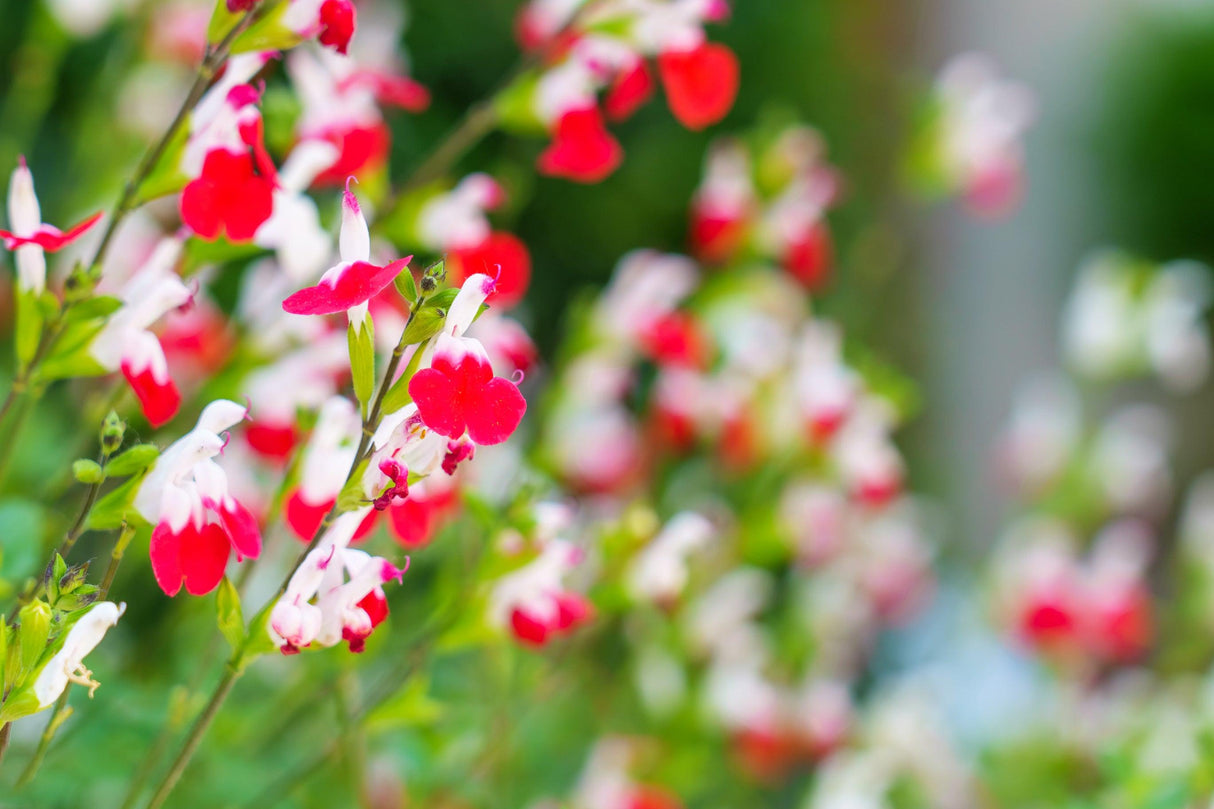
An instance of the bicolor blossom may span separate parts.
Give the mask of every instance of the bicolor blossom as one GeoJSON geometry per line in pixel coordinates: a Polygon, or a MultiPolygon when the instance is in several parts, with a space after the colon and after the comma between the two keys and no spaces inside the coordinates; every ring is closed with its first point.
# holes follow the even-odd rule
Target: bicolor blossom
{"type": "Polygon", "coordinates": [[[280,267],[296,283],[313,281],[331,258],[332,238],[321,225],[316,204],[305,192],[319,174],[335,162],[339,155],[336,147],[326,141],[304,140],[291,151],[279,174],[279,185],[273,192],[273,210],[270,217],[261,224],[253,238],[258,246],[275,250],[280,267]]]}
{"type": "Polygon", "coordinates": [[[568,27],[567,42],[559,43],[560,60],[544,72],[537,83],[533,103],[536,116],[552,131],[553,140],[538,160],[541,172],[581,182],[597,182],[612,173],[622,160],[622,148],[607,129],[598,102],[598,92],[606,90],[603,108],[614,121],[628,117],[651,96],[657,84],[648,60],[656,59],[657,72],[674,116],[689,129],[701,129],[719,121],[732,107],[739,85],[738,59],[728,47],[706,41],[703,24],[724,19],[730,10],[724,0],[678,0],[668,3],[609,3],[587,12],[585,21],[576,17],[578,9],[544,0],[536,0],[521,11],[518,29],[526,46],[547,47],[549,38],[568,27]],[[595,26],[608,20],[612,25],[595,26]]]}
{"type": "Polygon", "coordinates": [[[495,625],[509,630],[520,642],[533,646],[542,646],[558,635],[571,631],[590,618],[592,608],[584,596],[568,588],[563,581],[582,559],[583,551],[565,540],[552,540],[545,545],[536,559],[498,580],[490,596],[490,619],[495,625]]]}
{"type": "Polygon", "coordinates": [[[273,211],[274,191],[278,184],[277,171],[265,148],[262,118],[258,106],[261,92],[246,82],[268,62],[272,52],[241,54],[231,60],[224,76],[204,96],[191,116],[191,129],[182,160],[182,170],[191,179],[182,192],[179,205],[182,221],[202,239],[212,241],[223,235],[234,243],[250,241],[273,211]]]}
{"type": "Polygon", "coordinates": [[[190,302],[193,295],[174,270],[182,249],[182,241],[176,237],[166,237],[159,243],[146,263],[125,285],[119,294],[124,305],[109,320],[90,345],[89,353],[107,371],[121,371],[139,400],[145,416],[154,427],[159,427],[176,415],[181,397],[169,372],[168,363],[162,344],[149,328],[167,313],[190,302]]]}
{"type": "Polygon", "coordinates": [[[349,181],[343,194],[342,221],[339,243],[340,262],[324,273],[317,285],[300,290],[284,300],[282,307],[287,313],[301,315],[326,315],[346,312],[350,323],[362,327],[367,315],[368,302],[391,283],[407,266],[412,256],[396,260],[385,266],[371,264],[369,230],[357,199],[350,190],[349,181]]]}
{"type": "Polygon", "coordinates": [[[332,646],[346,640],[352,653],[363,651],[367,637],[388,615],[388,606],[382,586],[392,580],[401,580],[405,570],[397,567],[386,560],[348,547],[369,509],[340,514],[293,574],[285,592],[272,609],[268,629],[270,636],[284,654],[293,654],[313,644],[332,646]]]}
{"type": "Polygon", "coordinates": [[[361,420],[353,404],[344,396],[332,396],[321,408],[301,464],[299,486],[288,498],[285,509],[287,523],[300,539],[307,541],[313,537],[324,517],[334,505],[344,483],[346,475],[353,462],[361,429],[361,420]]]}
{"type": "Polygon", "coordinates": [[[34,683],[34,693],[41,708],[45,708],[54,703],[72,682],[88,688],[90,698],[99,685],[83,662],[84,658],[99,645],[107,631],[115,625],[125,610],[126,604],[104,601],[93,605],[69,629],[61,647],[43,667],[34,683]]]}
{"type": "Polygon", "coordinates": [[[150,546],[151,563],[157,583],[167,595],[174,596],[184,587],[191,595],[204,595],[219,585],[233,550],[239,560],[260,555],[262,543],[258,524],[250,511],[231,495],[226,474],[215,460],[227,443],[225,432],[246,418],[246,407],[230,401],[217,399],[204,409],[195,428],[166,449],[148,472],[135,497],[134,506],[141,516],[154,526],[150,546]]]}
{"type": "MultiPolygon", "coordinates": [[[[281,19],[283,25],[302,39],[316,38],[321,45],[331,48],[340,54],[346,54],[357,25],[356,9],[352,0],[289,0],[281,19]]],[[[243,0],[227,0],[230,6],[243,0]]]]}
{"type": "Polygon", "coordinates": [[[498,444],[506,440],[518,426],[526,410],[526,403],[514,382],[495,376],[487,354],[480,342],[464,334],[495,287],[493,279],[486,275],[477,274],[468,278],[452,303],[429,360],[429,366],[417,372],[410,381],[409,388],[421,420],[430,429],[455,441],[466,435],[476,445],[498,444]]]}
{"type": "Polygon", "coordinates": [[[39,202],[35,192],[32,174],[22,156],[11,177],[8,191],[7,208],[10,230],[0,230],[0,236],[6,248],[15,254],[20,289],[41,295],[46,285],[46,252],[57,252],[81,236],[101,219],[100,211],[63,232],[54,226],[42,222],[39,202]]]}

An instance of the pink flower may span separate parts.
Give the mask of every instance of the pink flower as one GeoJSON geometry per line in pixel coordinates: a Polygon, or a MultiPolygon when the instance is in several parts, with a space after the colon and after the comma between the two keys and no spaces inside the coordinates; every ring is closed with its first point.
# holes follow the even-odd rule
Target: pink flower
{"type": "Polygon", "coordinates": [[[302,315],[326,315],[346,311],[351,322],[361,323],[366,312],[368,302],[391,283],[408,264],[412,256],[404,257],[385,266],[370,264],[370,240],[368,226],[355,196],[351,193],[347,181],[347,188],[343,195],[343,217],[339,246],[342,261],[324,274],[317,285],[300,290],[287,298],[282,305],[284,312],[302,315]]]}
{"type": "Polygon", "coordinates": [[[56,252],[78,238],[98,222],[103,214],[99,212],[63,232],[53,226],[42,222],[40,207],[34,188],[32,174],[22,156],[10,180],[7,205],[10,231],[0,230],[0,236],[7,250],[15,251],[20,288],[39,294],[45,289],[46,264],[44,252],[56,252]]]}
{"type": "Polygon", "coordinates": [[[449,310],[444,330],[438,337],[429,367],[418,371],[410,381],[409,389],[423,423],[438,434],[457,440],[466,433],[474,443],[484,446],[503,442],[515,431],[526,410],[526,403],[514,382],[495,376],[484,347],[475,339],[462,336],[475,317],[482,303],[494,291],[494,281],[486,275],[476,274],[466,281],[449,310]]]}
{"type": "Polygon", "coordinates": [[[253,515],[229,493],[227,476],[213,459],[222,452],[227,440],[219,434],[245,419],[245,406],[226,400],[217,400],[205,408],[196,427],[164,451],[146,476],[135,497],[135,509],[154,527],[150,547],[150,558],[157,583],[168,596],[175,596],[183,586],[191,595],[203,595],[215,589],[221,580],[232,550],[236,551],[237,559],[257,557],[262,549],[260,531],[253,515]]]}

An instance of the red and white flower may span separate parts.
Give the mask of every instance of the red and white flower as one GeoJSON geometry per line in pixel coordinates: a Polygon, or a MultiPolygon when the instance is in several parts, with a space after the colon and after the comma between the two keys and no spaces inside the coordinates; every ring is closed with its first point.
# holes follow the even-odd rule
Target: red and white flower
{"type": "Polygon", "coordinates": [[[317,285],[300,290],[284,300],[282,307],[287,313],[301,315],[326,315],[346,312],[349,322],[363,328],[367,319],[368,302],[391,283],[408,266],[411,256],[396,260],[385,266],[370,264],[370,239],[369,230],[357,199],[350,190],[348,181],[343,196],[343,215],[339,241],[340,263],[325,272],[317,285]]]}
{"type": "Polygon", "coordinates": [[[11,177],[8,191],[7,208],[10,230],[0,230],[0,236],[6,248],[15,253],[19,289],[37,294],[44,292],[46,282],[46,269],[45,252],[57,252],[89,230],[103,215],[99,212],[64,231],[41,221],[41,211],[34,187],[32,174],[22,156],[11,177]]]}
{"type": "Polygon", "coordinates": [[[273,212],[256,231],[254,241],[259,246],[276,250],[279,265],[295,283],[313,281],[331,259],[332,239],[321,225],[316,204],[305,192],[317,176],[337,160],[339,151],[329,142],[305,139],[294,148],[279,173],[279,184],[273,193],[273,212]]]}
{"type": "Polygon", "coordinates": [[[311,539],[336,501],[353,461],[361,431],[361,420],[353,404],[345,397],[333,395],[322,407],[301,462],[299,487],[288,497],[284,512],[288,524],[300,539],[307,541],[311,539]]]}
{"type": "Polygon", "coordinates": [[[174,270],[182,249],[182,240],[169,236],[161,241],[143,267],[125,285],[119,295],[124,305],[109,320],[90,345],[90,354],[107,371],[121,371],[138,398],[145,416],[155,428],[169,421],[177,412],[181,397],[169,372],[167,359],[161,342],[149,328],[167,313],[190,302],[193,295],[174,270]]]}
{"type": "Polygon", "coordinates": [[[316,38],[321,45],[331,48],[341,54],[345,54],[356,29],[357,17],[355,6],[352,0],[290,0],[282,17],[282,24],[302,39],[316,38]]]}
{"type": "Polygon", "coordinates": [[[182,191],[179,204],[182,221],[202,239],[212,241],[224,235],[233,242],[249,242],[273,211],[274,191],[278,183],[277,172],[265,148],[262,118],[258,106],[261,93],[246,82],[272,58],[273,52],[241,54],[230,61],[225,75],[203,97],[191,118],[191,129],[182,160],[182,170],[191,180],[182,191]]]}
{"type": "Polygon", "coordinates": [[[567,588],[563,579],[581,562],[583,551],[565,540],[552,540],[545,545],[535,560],[498,580],[490,597],[490,620],[497,626],[508,629],[520,642],[533,646],[543,646],[554,637],[572,630],[591,618],[591,604],[580,594],[567,588]]]}
{"type": "Polygon", "coordinates": [[[271,638],[284,654],[294,654],[314,643],[324,646],[333,646],[345,640],[351,651],[357,653],[364,650],[367,637],[388,616],[388,606],[382,585],[394,579],[399,581],[407,568],[398,568],[388,560],[348,547],[370,509],[363,509],[340,515],[294,573],[285,592],[272,609],[268,629],[271,638]]]}
{"type": "Polygon", "coordinates": [[[219,585],[233,549],[238,559],[258,557],[262,545],[260,531],[253,515],[230,494],[226,474],[214,460],[228,442],[224,432],[244,420],[247,414],[246,407],[227,400],[216,400],[204,409],[195,428],[165,449],[148,473],[135,496],[134,506],[141,516],[154,526],[150,549],[152,567],[158,584],[168,596],[176,595],[183,586],[191,595],[204,595],[219,585]]]}
{"type": "Polygon", "coordinates": [[[515,431],[526,410],[526,403],[514,382],[494,375],[487,353],[479,341],[463,335],[475,318],[481,306],[494,290],[494,280],[487,275],[477,274],[468,278],[453,301],[426,367],[416,373],[409,383],[409,390],[422,423],[437,433],[451,439],[460,439],[466,434],[477,446],[502,443],[515,431]]]}

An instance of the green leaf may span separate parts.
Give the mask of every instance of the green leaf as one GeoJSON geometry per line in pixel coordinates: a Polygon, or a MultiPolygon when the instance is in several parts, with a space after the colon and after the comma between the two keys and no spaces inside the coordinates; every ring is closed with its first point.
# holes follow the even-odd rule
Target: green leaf
{"type": "Polygon", "coordinates": [[[38,368],[37,375],[40,380],[48,381],[71,378],[85,378],[102,376],[108,373],[86,349],[82,348],[69,354],[62,354],[57,351],[55,356],[43,362],[38,368]]]}
{"type": "Polygon", "coordinates": [[[142,481],[142,476],[134,476],[99,499],[91,511],[88,520],[88,527],[93,530],[107,530],[119,528],[125,523],[130,522],[144,524],[144,520],[133,507],[133,502],[142,481]]]}
{"type": "Polygon", "coordinates": [[[123,306],[123,301],[115,297],[102,295],[89,298],[79,302],[66,309],[64,315],[64,321],[68,323],[103,318],[107,318],[123,306]]]}
{"type": "Polygon", "coordinates": [[[290,2],[279,2],[266,16],[256,22],[238,36],[233,43],[230,52],[235,54],[253,51],[274,50],[287,50],[301,43],[304,39],[282,22],[290,2]]]}
{"type": "Polygon", "coordinates": [[[403,688],[369,714],[366,721],[368,729],[373,732],[384,731],[404,727],[414,727],[433,723],[442,717],[442,705],[429,697],[430,684],[428,678],[423,675],[416,675],[408,680],[403,688]]]}
{"type": "Polygon", "coordinates": [[[417,290],[415,281],[413,277],[412,271],[407,269],[399,274],[394,281],[397,291],[412,305],[417,299],[417,290]]]}
{"type": "Polygon", "coordinates": [[[217,622],[220,630],[234,651],[240,650],[245,639],[245,629],[239,593],[229,579],[225,576],[222,580],[217,593],[217,622]]]}
{"type": "Polygon", "coordinates": [[[360,325],[350,324],[348,328],[348,344],[355,394],[365,415],[374,390],[375,380],[375,361],[372,320],[367,316],[360,325]]]}
{"type": "Polygon", "coordinates": [[[228,10],[226,0],[216,0],[214,9],[207,28],[207,43],[213,45],[218,44],[238,23],[242,15],[234,13],[228,10]]]}
{"type": "Polygon", "coordinates": [[[441,309],[445,312],[453,302],[460,290],[455,287],[449,287],[437,292],[427,299],[425,306],[441,309]]]}
{"type": "Polygon", "coordinates": [[[26,367],[37,351],[44,327],[44,317],[36,295],[27,291],[20,291],[17,296],[16,307],[16,320],[15,349],[19,367],[26,367]]]}
{"type": "Polygon", "coordinates": [[[383,410],[384,414],[391,414],[398,411],[413,401],[409,388],[409,384],[416,371],[426,347],[426,342],[418,345],[405,370],[395,382],[384,397],[383,410]]]}
{"type": "Polygon", "coordinates": [[[363,489],[362,481],[366,470],[368,461],[364,460],[351,476],[339,494],[336,505],[339,514],[358,509],[367,504],[363,489]]]}
{"type": "Polygon", "coordinates": [[[106,476],[123,477],[138,473],[151,466],[159,456],[160,450],[155,444],[146,443],[132,446],[107,463],[104,468],[106,476]]]}
{"type": "Polygon", "coordinates": [[[101,465],[94,461],[89,459],[79,459],[74,461],[72,467],[73,475],[78,482],[85,484],[94,484],[99,483],[104,480],[105,474],[101,465]]]}

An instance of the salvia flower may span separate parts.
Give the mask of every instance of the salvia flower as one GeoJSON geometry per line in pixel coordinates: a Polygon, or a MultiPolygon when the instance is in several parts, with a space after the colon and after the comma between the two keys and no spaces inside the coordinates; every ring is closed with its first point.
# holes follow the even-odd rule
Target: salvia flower
{"type": "Polygon", "coordinates": [[[490,617],[495,625],[509,629],[517,640],[530,646],[543,646],[554,637],[572,630],[590,618],[591,606],[584,596],[567,588],[563,581],[582,559],[583,551],[565,540],[552,540],[546,544],[536,559],[523,567],[503,577],[494,585],[490,605],[490,617]]]}
{"type": "Polygon", "coordinates": [[[42,222],[39,203],[35,192],[32,174],[22,156],[11,177],[8,193],[7,208],[10,230],[0,230],[0,237],[8,250],[15,252],[19,286],[23,290],[41,294],[46,286],[46,269],[45,252],[57,252],[78,238],[99,221],[103,214],[99,212],[72,227],[66,232],[42,222]]]}
{"type": "Polygon", "coordinates": [[[182,249],[182,240],[168,236],[159,243],[143,267],[125,285],[119,295],[123,302],[122,308],[115,312],[90,345],[90,354],[108,371],[120,370],[138,398],[145,416],[155,428],[167,423],[176,413],[180,404],[180,395],[169,372],[167,359],[161,342],[149,328],[168,312],[189,303],[193,295],[174,270],[182,249]]]}
{"type": "Polygon", "coordinates": [[[284,654],[294,654],[314,643],[324,646],[332,646],[345,640],[352,652],[363,652],[366,639],[389,613],[382,585],[394,579],[400,580],[405,572],[386,560],[348,547],[369,509],[340,514],[293,575],[284,594],[272,609],[268,632],[284,654]]]}
{"type": "Polygon", "coordinates": [[[487,275],[477,274],[468,278],[452,303],[430,359],[429,367],[418,371],[410,381],[409,388],[421,420],[432,430],[451,439],[459,439],[466,433],[473,443],[481,446],[502,443],[513,433],[525,413],[526,403],[514,382],[495,376],[486,351],[479,341],[464,335],[485,300],[494,291],[494,280],[487,275]]]}
{"type": "Polygon", "coordinates": [[[361,421],[353,404],[345,397],[333,396],[322,406],[302,461],[299,486],[288,499],[285,509],[288,524],[301,540],[310,540],[335,502],[354,458],[361,429],[361,421]]]}
{"type": "Polygon", "coordinates": [[[150,549],[152,568],[158,584],[168,596],[176,595],[183,586],[191,595],[203,595],[216,588],[223,577],[230,555],[234,549],[238,559],[257,557],[262,549],[260,531],[253,514],[230,494],[227,476],[214,459],[222,451],[228,440],[220,434],[241,422],[247,415],[246,407],[227,400],[216,400],[204,409],[195,428],[166,449],[151,468],[136,494],[134,505],[141,516],[154,526],[150,549]]]}
{"type": "Polygon", "coordinates": [[[368,302],[391,283],[408,266],[411,256],[396,260],[385,266],[378,266],[370,263],[370,237],[368,227],[357,199],[347,186],[343,194],[342,222],[339,243],[341,262],[325,272],[317,285],[300,290],[287,298],[281,306],[289,314],[306,315],[325,315],[346,312],[350,323],[362,327],[366,319],[368,302]]]}
{"type": "Polygon", "coordinates": [[[90,698],[100,684],[92,676],[92,672],[84,666],[83,659],[100,644],[108,629],[115,625],[125,610],[126,605],[105,601],[93,605],[69,630],[61,648],[44,666],[34,683],[34,692],[41,707],[48,707],[57,700],[71,682],[88,687],[90,698]]]}

